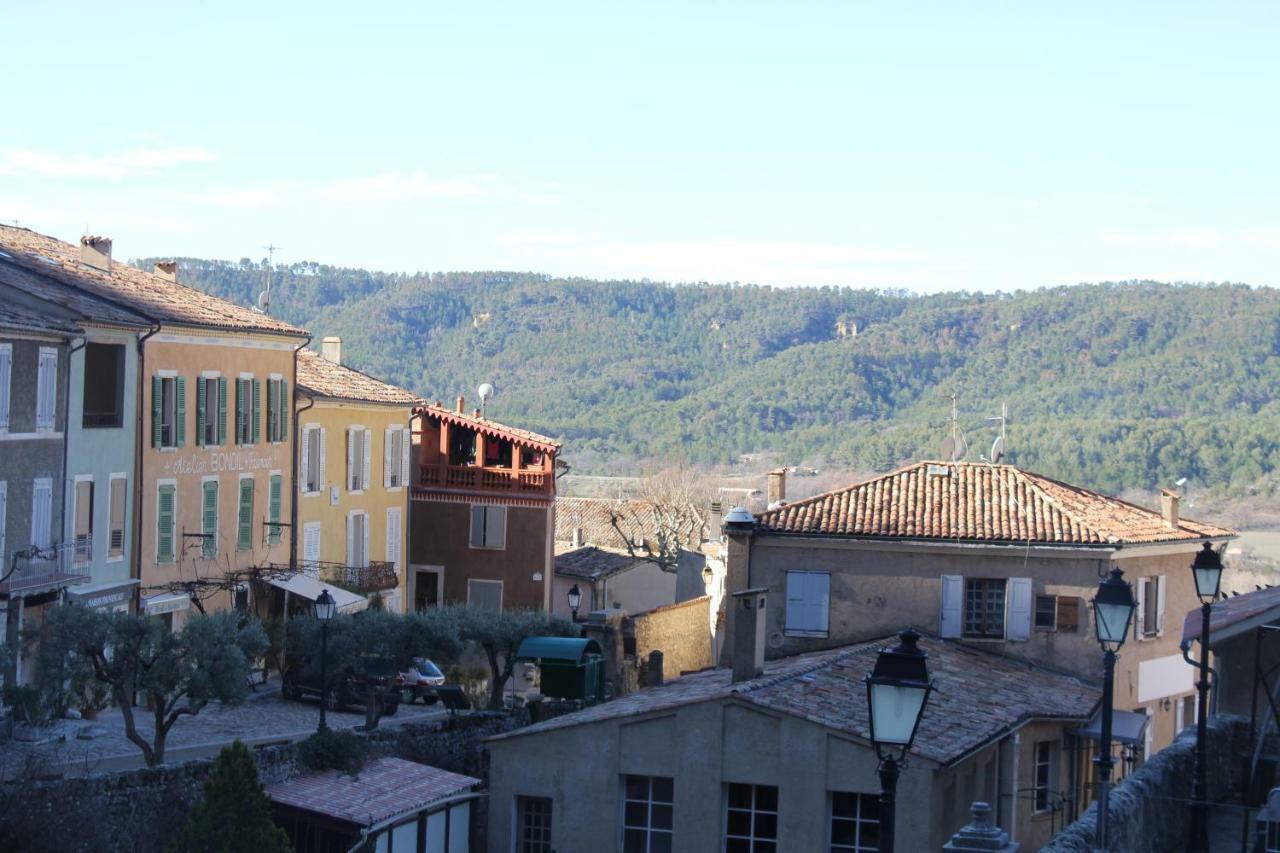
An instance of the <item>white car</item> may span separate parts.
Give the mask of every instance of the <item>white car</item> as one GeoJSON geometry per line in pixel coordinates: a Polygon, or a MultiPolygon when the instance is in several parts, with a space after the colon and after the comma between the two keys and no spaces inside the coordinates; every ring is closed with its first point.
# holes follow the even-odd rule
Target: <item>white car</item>
{"type": "Polygon", "coordinates": [[[420,698],[427,706],[436,703],[438,699],[435,688],[445,683],[445,677],[441,670],[431,661],[425,658],[414,658],[408,668],[400,674],[402,685],[402,703],[412,704],[414,700],[420,698]]]}

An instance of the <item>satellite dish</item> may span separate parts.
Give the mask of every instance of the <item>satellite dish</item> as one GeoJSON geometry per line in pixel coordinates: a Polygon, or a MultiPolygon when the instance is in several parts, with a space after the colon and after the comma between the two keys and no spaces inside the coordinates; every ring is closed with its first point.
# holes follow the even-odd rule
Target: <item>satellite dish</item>
{"type": "Polygon", "coordinates": [[[1004,446],[1005,444],[1003,436],[998,436],[993,443],[990,454],[990,459],[992,464],[998,464],[1004,453],[1004,446]]]}
{"type": "Polygon", "coordinates": [[[1175,483],[1176,486],[1180,488],[1186,484],[1189,479],[1185,476],[1178,479],[1175,483]]]}
{"type": "Polygon", "coordinates": [[[258,308],[265,313],[269,306],[269,292],[265,290],[258,295],[257,302],[258,308]]]}
{"type": "Polygon", "coordinates": [[[482,383],[478,389],[478,394],[482,402],[487,401],[494,393],[494,388],[492,384],[488,383],[482,383]]]}
{"type": "Polygon", "coordinates": [[[967,443],[962,435],[957,435],[954,442],[954,449],[951,457],[951,461],[961,461],[967,454],[968,450],[967,443]]]}
{"type": "Polygon", "coordinates": [[[954,460],[956,447],[956,440],[949,436],[942,441],[940,458],[954,460]]]}

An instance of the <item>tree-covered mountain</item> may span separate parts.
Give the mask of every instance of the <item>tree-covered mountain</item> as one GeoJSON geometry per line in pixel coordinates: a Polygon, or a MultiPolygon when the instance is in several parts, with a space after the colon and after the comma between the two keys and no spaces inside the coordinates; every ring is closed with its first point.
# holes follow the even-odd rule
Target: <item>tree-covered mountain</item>
{"type": "MultiPolygon", "coordinates": [[[[449,400],[487,380],[499,388],[489,416],[562,438],[576,471],[604,471],[635,459],[674,456],[698,462],[729,462],[750,451],[773,451],[788,461],[879,469],[937,454],[955,392],[974,459],[995,435],[983,418],[1010,404],[1007,460],[1062,479],[1114,491],[1170,484],[1179,478],[1239,492],[1266,483],[1280,461],[1280,291],[1236,285],[1172,285],[1144,282],[1076,286],[1009,294],[912,295],[901,292],[553,279],[523,273],[388,274],[303,263],[273,269],[272,313],[321,335],[342,335],[347,363],[433,399],[449,400]]],[[[183,259],[183,280],[225,298],[251,305],[263,287],[266,270],[261,263],[183,259]]]]}

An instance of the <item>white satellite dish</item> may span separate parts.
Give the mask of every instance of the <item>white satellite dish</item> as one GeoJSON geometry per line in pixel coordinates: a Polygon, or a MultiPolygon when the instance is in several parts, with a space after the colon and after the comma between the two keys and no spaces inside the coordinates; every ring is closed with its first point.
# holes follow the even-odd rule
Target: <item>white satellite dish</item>
{"type": "Polygon", "coordinates": [[[485,405],[488,399],[493,396],[495,388],[492,384],[487,382],[480,385],[477,390],[479,396],[481,401],[481,416],[484,417],[485,405]]]}
{"type": "Polygon", "coordinates": [[[1005,442],[1003,436],[998,436],[993,443],[990,453],[990,460],[992,464],[998,464],[1004,453],[1004,448],[1005,442]]]}

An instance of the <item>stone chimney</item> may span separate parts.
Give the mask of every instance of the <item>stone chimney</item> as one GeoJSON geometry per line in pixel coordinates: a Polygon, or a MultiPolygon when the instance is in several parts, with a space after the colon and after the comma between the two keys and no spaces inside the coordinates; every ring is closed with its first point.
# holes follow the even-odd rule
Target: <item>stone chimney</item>
{"type": "Polygon", "coordinates": [[[107,237],[87,235],[81,238],[80,245],[80,259],[81,263],[104,272],[111,272],[112,240],[107,237]]]}
{"type": "Polygon", "coordinates": [[[456,414],[465,414],[465,398],[463,395],[459,395],[456,399],[456,414]]]}
{"type": "Polygon", "coordinates": [[[153,273],[157,276],[171,282],[177,283],[177,271],[178,265],[176,261],[159,261],[154,264],[153,273]]]}
{"type": "Polygon", "coordinates": [[[322,339],[322,357],[327,360],[336,365],[342,365],[342,341],[341,337],[333,336],[329,336],[322,339]]]}
{"type": "Polygon", "coordinates": [[[732,608],[734,615],[731,639],[732,682],[737,683],[758,677],[763,674],[765,642],[767,588],[753,588],[732,593],[732,608]]]}
{"type": "Polygon", "coordinates": [[[1161,510],[1164,522],[1167,527],[1174,530],[1179,529],[1180,495],[1177,491],[1166,489],[1161,489],[1161,510]]]}
{"type": "Polygon", "coordinates": [[[767,502],[770,508],[786,500],[786,468],[778,468],[768,473],[767,502]]]}
{"type": "Polygon", "coordinates": [[[723,515],[723,505],[721,500],[717,498],[711,501],[710,506],[708,522],[708,537],[713,541],[718,541],[722,535],[723,515]]]}

